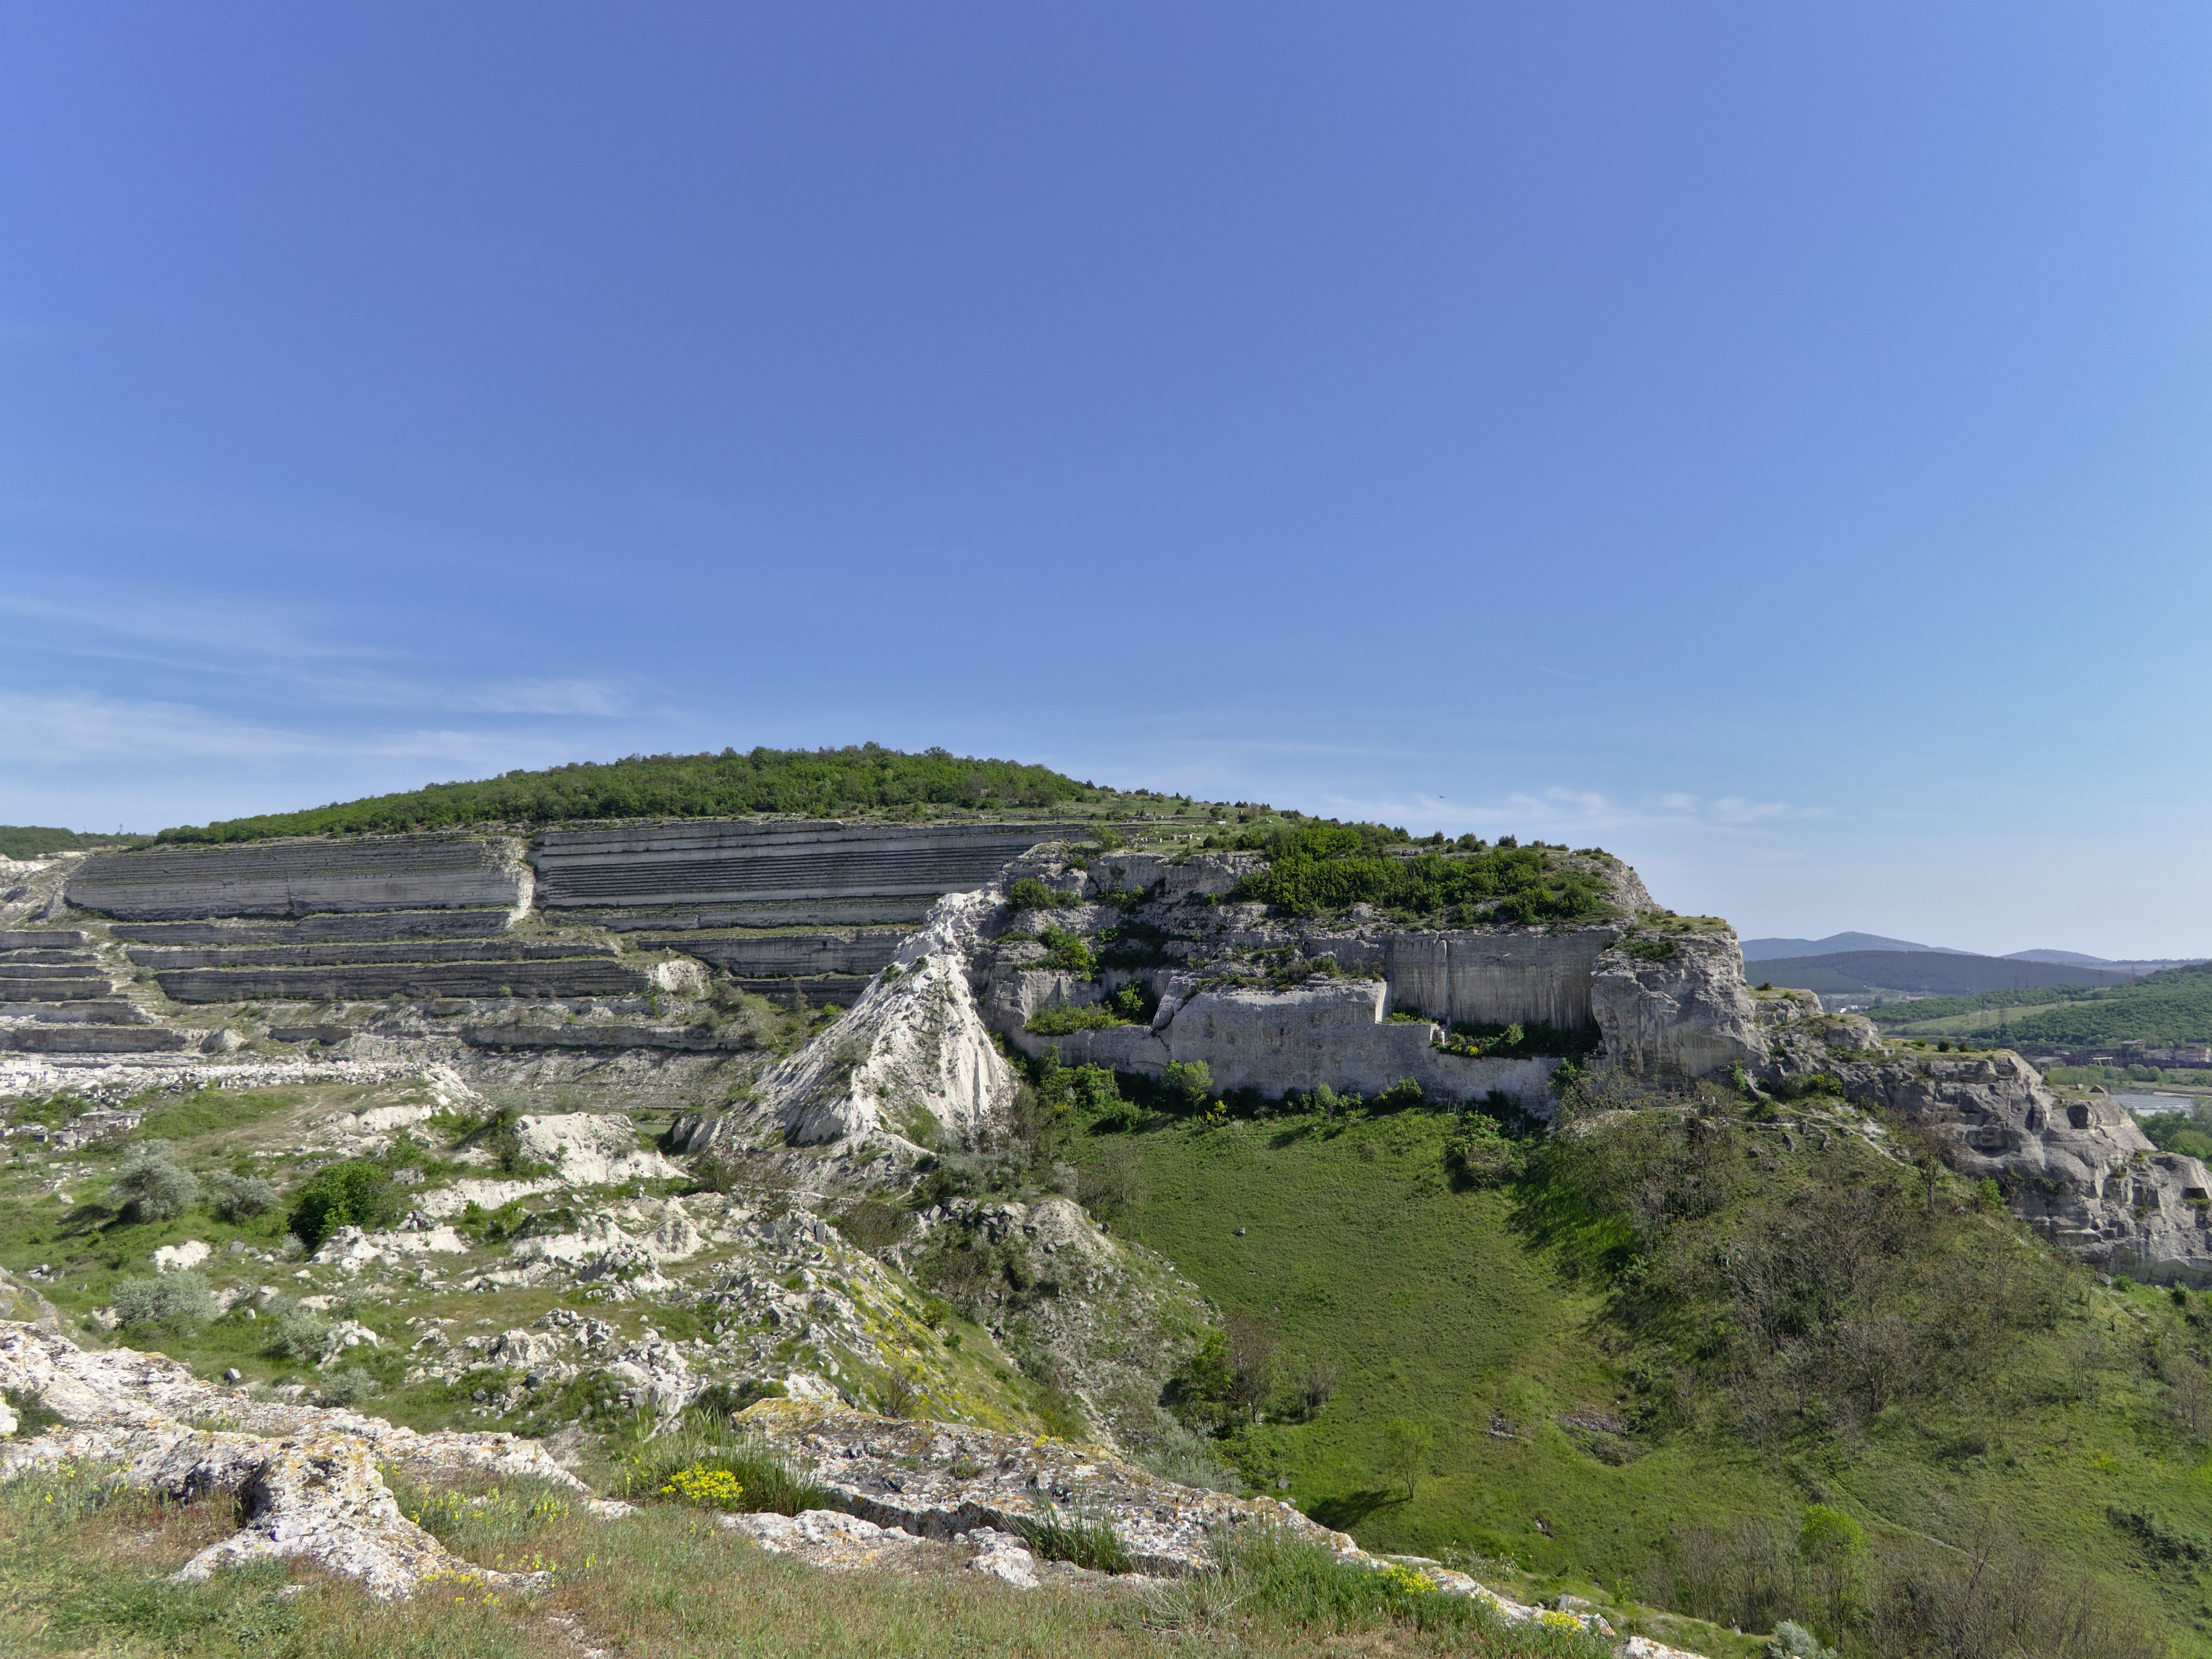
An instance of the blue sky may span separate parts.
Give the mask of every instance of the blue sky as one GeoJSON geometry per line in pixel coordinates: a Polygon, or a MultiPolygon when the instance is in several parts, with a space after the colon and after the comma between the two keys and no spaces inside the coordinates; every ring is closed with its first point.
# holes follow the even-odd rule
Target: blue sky
{"type": "Polygon", "coordinates": [[[450,5],[378,4],[4,6],[0,40],[0,821],[151,828],[628,751],[874,741],[1042,760],[1087,778],[1618,850],[1668,903],[1772,934],[1863,928],[1968,948],[2212,952],[2205,725],[2212,411],[2212,13],[2191,5],[450,5]]]}

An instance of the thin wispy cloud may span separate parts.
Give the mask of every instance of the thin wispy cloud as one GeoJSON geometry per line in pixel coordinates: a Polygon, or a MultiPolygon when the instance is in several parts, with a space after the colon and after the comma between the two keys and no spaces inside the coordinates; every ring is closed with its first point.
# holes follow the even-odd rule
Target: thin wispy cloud
{"type": "Polygon", "coordinates": [[[1587,842],[1601,836],[1685,830],[1703,833],[1756,832],[1770,825],[1826,816],[1824,809],[1733,795],[1709,798],[1677,791],[1627,800],[1595,790],[1555,786],[1456,801],[1441,794],[1431,798],[1334,796],[1328,799],[1326,809],[1334,815],[1431,829],[1468,826],[1486,832],[1587,842]]]}
{"type": "MultiPolygon", "coordinates": [[[[167,770],[184,762],[278,763],[298,759],[422,760],[476,765],[508,761],[519,745],[511,734],[442,728],[346,734],[242,720],[189,704],[112,698],[84,693],[41,696],[0,693],[0,728],[9,732],[8,755],[0,773],[105,769],[122,763],[167,770]]],[[[521,746],[541,751],[550,760],[568,746],[558,738],[522,740],[521,746]]]]}

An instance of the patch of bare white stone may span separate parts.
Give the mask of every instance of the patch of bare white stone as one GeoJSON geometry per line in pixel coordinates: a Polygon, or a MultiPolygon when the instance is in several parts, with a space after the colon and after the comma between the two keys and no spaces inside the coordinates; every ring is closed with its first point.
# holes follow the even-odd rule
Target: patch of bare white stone
{"type": "MultiPolygon", "coordinates": [[[[385,1597],[405,1596],[424,1581],[460,1574],[525,1587],[531,1577],[493,1572],[462,1562],[401,1513],[379,1466],[429,1479],[469,1469],[540,1480],[578,1492],[602,1520],[633,1514],[629,1504],[594,1498],[537,1442],[500,1432],[423,1433],[356,1413],[264,1400],[197,1378],[179,1362],[131,1349],[85,1350],[38,1324],[0,1321],[0,1388],[40,1401],[63,1421],[36,1437],[0,1443],[0,1481],[70,1465],[100,1467],[117,1482],[187,1500],[217,1492],[237,1494],[247,1522],[240,1531],[197,1555],[176,1576],[200,1580],[224,1565],[268,1557],[304,1556],[385,1597]]],[[[969,1566],[1018,1589],[1035,1589],[1043,1576],[1096,1577],[1037,1559],[1025,1540],[1038,1524],[1075,1516],[1110,1522],[1139,1574],[1158,1577],[1204,1571],[1212,1564],[1212,1540],[1228,1528],[1262,1524],[1322,1545],[1352,1565],[1412,1568],[1444,1594],[1477,1598],[1508,1623],[1571,1621],[1597,1635],[1613,1634],[1601,1615],[1531,1607],[1495,1594],[1468,1576],[1419,1558],[1375,1556],[1276,1499],[1238,1497],[1170,1483],[1095,1447],[936,1422],[890,1419],[831,1405],[769,1400],[744,1412],[737,1421],[833,1496],[838,1509],[721,1516],[721,1526],[763,1547],[836,1570],[892,1569],[926,1540],[957,1541],[974,1550],[969,1566]]],[[[1621,1659],[1678,1659],[1678,1650],[1636,1637],[1615,1648],[1621,1659]]],[[[0,1406],[0,1434],[15,1435],[15,1418],[0,1406]]]]}

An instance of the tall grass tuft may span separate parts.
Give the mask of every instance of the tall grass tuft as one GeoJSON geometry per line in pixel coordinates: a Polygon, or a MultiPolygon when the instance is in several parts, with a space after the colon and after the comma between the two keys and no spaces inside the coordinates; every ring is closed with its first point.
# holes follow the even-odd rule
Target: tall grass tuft
{"type": "Polygon", "coordinates": [[[1110,1574],[1126,1574],[1135,1571],[1133,1563],[1109,1520],[1083,1507],[1066,1513],[1048,1504],[1044,1516],[1022,1523],[1021,1530],[1030,1550],[1042,1558],[1065,1561],[1080,1567],[1110,1574]]]}

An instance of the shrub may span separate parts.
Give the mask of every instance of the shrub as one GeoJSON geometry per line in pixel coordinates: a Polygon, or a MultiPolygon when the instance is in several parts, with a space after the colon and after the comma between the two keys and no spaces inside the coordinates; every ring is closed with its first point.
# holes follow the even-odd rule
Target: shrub
{"type": "Polygon", "coordinates": [[[210,1176],[204,1183],[209,1199],[216,1213],[223,1219],[235,1223],[269,1212],[276,1207],[280,1199],[275,1187],[261,1177],[217,1174],[210,1176]]]}
{"type": "Polygon", "coordinates": [[[1035,1035],[1062,1036],[1086,1030],[1111,1029],[1127,1023],[1103,1005],[1076,1006],[1062,1005],[1042,1008],[1026,1022],[1024,1030],[1035,1035]]]}
{"type": "Polygon", "coordinates": [[[295,1303],[285,1304],[270,1321],[263,1351],[275,1357],[307,1364],[319,1364],[328,1348],[330,1326],[313,1310],[295,1303]]]}
{"type": "Polygon", "coordinates": [[[702,1506],[736,1511],[744,1498],[744,1487],[736,1474],[727,1468],[696,1464],[672,1473],[664,1485],[657,1488],[657,1495],[678,1497],[702,1506]]]}
{"type": "Polygon", "coordinates": [[[349,1408],[359,1406],[378,1392],[379,1385],[372,1374],[363,1367],[356,1365],[342,1368],[325,1379],[317,1392],[320,1402],[326,1407],[349,1408]]]}
{"type": "Polygon", "coordinates": [[[1091,978],[1097,971],[1095,959],[1082,937],[1061,927],[1048,927],[1040,933],[1040,939],[1048,949],[1042,965],[1048,969],[1071,973],[1083,978],[1091,978]]]}
{"type": "Polygon", "coordinates": [[[1189,1062],[1170,1062],[1165,1068],[1162,1081],[1164,1090],[1188,1108],[1195,1109],[1212,1092],[1213,1084],[1208,1064],[1201,1060],[1189,1062]]]}
{"type": "Polygon", "coordinates": [[[1264,902],[1295,915],[1339,910],[1361,902],[1419,915],[1451,910],[1458,920],[1473,921],[1486,914],[1524,925],[1592,919],[1611,914],[1601,878],[1585,870],[1557,865],[1549,848],[1510,847],[1503,837],[1496,849],[1464,854],[1428,850],[1407,858],[1393,851],[1409,842],[1404,833],[1381,826],[1317,823],[1270,830],[1245,840],[1270,854],[1268,866],[1242,879],[1231,896],[1238,901],[1264,902]]]}
{"type": "Polygon", "coordinates": [[[120,1322],[126,1327],[157,1325],[187,1327],[211,1322],[219,1314],[205,1277],[196,1271],[183,1270],[149,1278],[125,1278],[116,1283],[110,1302],[120,1322]]]}
{"type": "Polygon", "coordinates": [[[1149,1024],[1158,1006],[1158,999],[1143,981],[1133,980],[1109,994],[1104,1000],[1104,1006],[1121,1019],[1135,1024],[1149,1024]]]}
{"type": "Polygon", "coordinates": [[[1786,1620],[1778,1623],[1766,1649],[1767,1659],[1837,1659],[1836,1650],[1822,1646],[1814,1634],[1801,1625],[1786,1620]]]}
{"type": "Polygon", "coordinates": [[[122,1212],[132,1220],[143,1222],[169,1220],[183,1214],[200,1196],[201,1184],[196,1177],[175,1162],[175,1151],[167,1141],[149,1140],[133,1147],[112,1184],[111,1192],[122,1200],[122,1212]]]}
{"type": "Polygon", "coordinates": [[[1386,1113],[1418,1107],[1424,1098],[1423,1090],[1418,1080],[1405,1077],[1377,1094],[1371,1103],[1371,1110],[1386,1113]]]}
{"type": "Polygon", "coordinates": [[[1526,1164],[1522,1146],[1505,1134],[1498,1122],[1485,1113],[1469,1112],[1462,1115],[1458,1132],[1446,1146],[1446,1165],[1466,1183],[1474,1186],[1493,1186],[1510,1182],[1521,1175],[1526,1164]]]}
{"type": "Polygon", "coordinates": [[[863,1249],[875,1251],[896,1245],[904,1235],[907,1217],[893,1206],[877,1199],[869,1199],[852,1206],[835,1218],[835,1225],[844,1237],[863,1249]]]}
{"type": "Polygon", "coordinates": [[[666,1492],[681,1474],[696,1482],[717,1472],[726,1476],[742,1490],[747,1510],[796,1515],[805,1510],[837,1508],[834,1494],[807,1481],[766,1446],[754,1440],[732,1441],[720,1432],[687,1428],[662,1435],[624,1463],[614,1480],[615,1495],[630,1498],[686,1496],[682,1491],[666,1492]]]}
{"type": "Polygon", "coordinates": [[[1018,878],[1009,887],[1007,902],[1013,909],[1019,910],[1070,907],[1081,902],[1078,896],[1052,889],[1036,877],[1018,878]]]}
{"type": "Polygon", "coordinates": [[[365,1160],[354,1160],[331,1165],[316,1173],[300,1191],[288,1219],[289,1228],[312,1253],[342,1226],[351,1225],[371,1231],[394,1225],[404,1212],[404,1197],[384,1166],[365,1160]]]}

